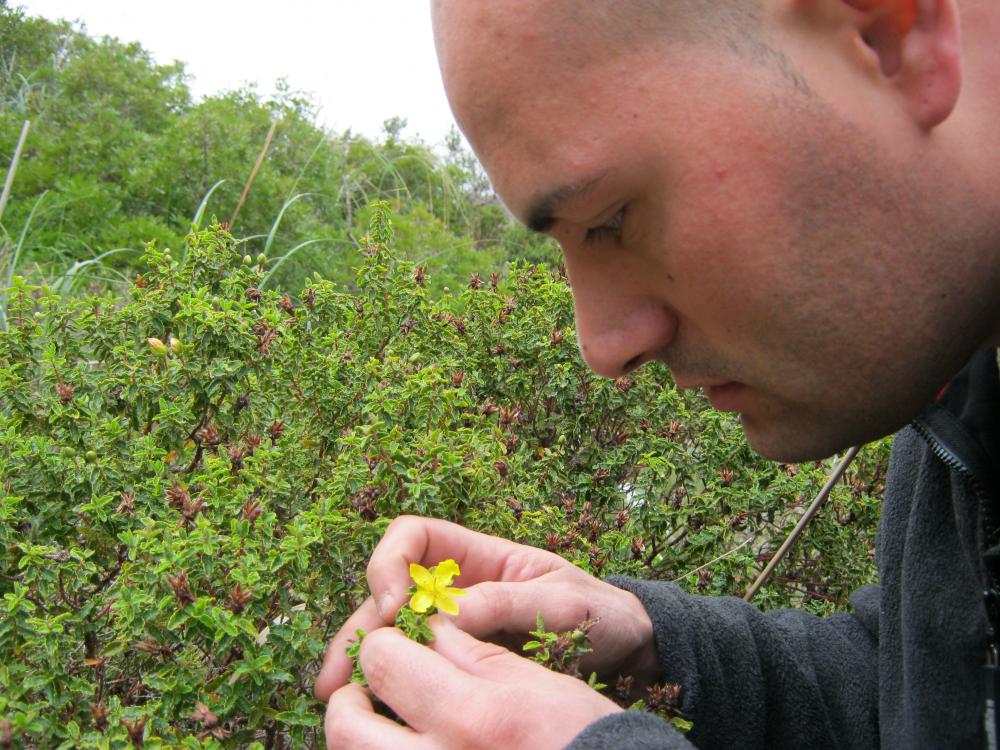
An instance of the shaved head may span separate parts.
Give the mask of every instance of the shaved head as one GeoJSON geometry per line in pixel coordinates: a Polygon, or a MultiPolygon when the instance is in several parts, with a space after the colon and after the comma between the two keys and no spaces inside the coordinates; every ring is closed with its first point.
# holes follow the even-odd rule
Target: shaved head
{"type": "Polygon", "coordinates": [[[675,42],[723,44],[738,52],[757,47],[761,35],[760,0],[589,0],[585,4],[574,0],[495,0],[481,4],[475,0],[432,0],[432,12],[436,25],[450,22],[452,12],[468,13],[471,9],[484,23],[510,18],[539,14],[549,23],[566,31],[568,36],[582,32],[590,38],[600,38],[628,46],[654,39],[675,42]]]}
{"type": "MultiPolygon", "coordinates": [[[[488,93],[478,83],[485,65],[492,70],[519,66],[521,54],[543,49],[534,59],[543,64],[532,75],[549,81],[550,86],[561,85],[553,70],[579,71],[589,66],[606,67],[616,56],[626,56],[644,48],[709,48],[712,56],[737,58],[743,64],[764,66],[776,71],[802,93],[811,94],[807,83],[783,53],[769,42],[760,0],[517,0],[431,0],[432,15],[438,54],[450,99],[461,127],[468,111],[492,110],[489,117],[504,119],[509,115],[508,109],[521,99],[515,86],[505,92],[493,86],[488,93]],[[452,92],[463,93],[458,102],[452,92]]],[[[525,70],[507,76],[510,82],[526,81],[525,70]]]]}

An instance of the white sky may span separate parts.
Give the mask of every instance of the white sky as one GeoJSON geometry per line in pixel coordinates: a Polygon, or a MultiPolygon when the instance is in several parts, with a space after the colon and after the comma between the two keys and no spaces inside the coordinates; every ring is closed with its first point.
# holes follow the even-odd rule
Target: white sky
{"type": "Polygon", "coordinates": [[[23,7],[29,15],[83,21],[90,36],[107,35],[141,43],[160,64],[181,60],[192,77],[188,84],[196,97],[233,89],[247,82],[256,82],[262,94],[271,94],[275,80],[284,77],[293,89],[309,92],[321,107],[319,123],[336,132],[349,128],[369,136],[379,136],[384,119],[397,115],[408,119],[407,136],[419,135],[432,146],[440,143],[453,122],[439,77],[429,20],[429,3],[425,0],[200,0],[12,0],[11,5],[23,7]]]}

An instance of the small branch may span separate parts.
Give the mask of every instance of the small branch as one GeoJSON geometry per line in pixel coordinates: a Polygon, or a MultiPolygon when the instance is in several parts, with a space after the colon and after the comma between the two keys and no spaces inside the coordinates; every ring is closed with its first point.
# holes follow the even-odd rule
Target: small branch
{"type": "Polygon", "coordinates": [[[64,586],[62,569],[60,569],[57,575],[58,586],[60,597],[63,603],[75,612],[79,610],[79,606],[68,598],[64,586]]]}
{"type": "Polygon", "coordinates": [[[862,446],[854,446],[848,450],[843,459],[834,470],[820,491],[805,512],[789,536],[774,555],[764,570],[749,588],[744,596],[744,601],[750,601],[756,594],[771,575],[777,565],[787,553],[807,525],[820,509],[825,502],[834,486],[857,455],[862,446]]]}
{"type": "Polygon", "coordinates": [[[39,599],[35,596],[28,594],[26,594],[24,598],[33,604],[47,614],[52,614],[48,607],[39,599]]]}
{"type": "MultiPolygon", "coordinates": [[[[293,375],[289,375],[289,381],[296,392],[295,400],[299,403],[308,403],[308,399],[304,393],[302,388],[293,375]]],[[[317,416],[321,416],[318,413],[317,416]]]]}
{"type": "Polygon", "coordinates": [[[726,552],[714,559],[672,580],[671,583],[676,583],[693,574],[697,573],[734,554],[753,541],[755,537],[750,537],[735,548],[726,552]]]}
{"type": "Polygon", "coordinates": [[[665,546],[672,547],[680,542],[687,537],[687,527],[680,529],[678,533],[668,539],[665,543],[665,546]]]}
{"type": "Polygon", "coordinates": [[[651,545],[651,550],[649,554],[646,558],[644,563],[645,567],[651,567],[653,562],[659,554],[661,550],[655,539],[651,545]]]}
{"type": "Polygon", "coordinates": [[[274,120],[271,125],[262,148],[244,187],[243,191],[236,207],[228,222],[230,229],[234,226],[237,217],[246,199],[266,155],[278,124],[278,120],[274,120]]]}
{"type": "Polygon", "coordinates": [[[196,453],[190,465],[180,470],[180,473],[189,474],[195,470],[200,463],[203,455],[204,447],[202,443],[198,443],[196,450],[196,453]]]}
{"type": "Polygon", "coordinates": [[[118,560],[114,567],[101,581],[90,595],[90,599],[102,593],[116,579],[120,572],[124,561],[127,557],[127,549],[124,545],[120,545],[116,551],[118,560]]]}

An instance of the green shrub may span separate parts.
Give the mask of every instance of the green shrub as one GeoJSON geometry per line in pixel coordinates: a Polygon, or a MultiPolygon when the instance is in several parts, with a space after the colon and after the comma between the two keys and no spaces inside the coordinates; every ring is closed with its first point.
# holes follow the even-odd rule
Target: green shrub
{"type": "MultiPolygon", "coordinates": [[[[274,290],[257,290],[265,271],[220,226],[188,236],[186,253],[149,247],[128,298],[64,298],[19,279],[9,294],[9,330],[0,336],[0,729],[28,747],[321,747],[321,709],[310,693],[325,642],[366,595],[364,565],[388,522],[399,513],[425,513],[556,551],[600,576],[620,572],[680,582],[693,591],[740,594],[823,480],[827,465],[784,466],[765,462],[749,451],[734,420],[709,410],[701,398],[675,389],[665,369],[653,366],[613,382],[589,374],[576,351],[570,292],[564,279],[536,267],[518,267],[507,280],[473,277],[467,290],[431,301],[424,272],[393,256],[387,208],[375,209],[355,295],[317,278],[296,300],[274,290]]],[[[767,606],[801,604],[820,611],[844,604],[848,590],[874,576],[869,557],[886,450],[884,442],[868,450],[760,599],[767,606]]]]}

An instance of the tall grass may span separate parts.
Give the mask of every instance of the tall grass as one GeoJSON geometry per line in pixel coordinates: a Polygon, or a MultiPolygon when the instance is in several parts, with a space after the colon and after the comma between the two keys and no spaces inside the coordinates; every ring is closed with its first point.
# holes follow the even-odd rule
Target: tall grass
{"type": "Polygon", "coordinates": [[[3,234],[0,238],[0,274],[2,274],[3,284],[0,290],[0,326],[4,331],[8,330],[6,310],[7,306],[7,290],[11,287],[29,229],[38,210],[48,194],[48,191],[43,191],[36,200],[23,226],[16,244],[12,244],[7,230],[0,223],[0,230],[3,234]],[[9,258],[5,257],[9,254],[9,258]]]}

